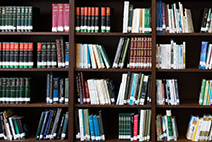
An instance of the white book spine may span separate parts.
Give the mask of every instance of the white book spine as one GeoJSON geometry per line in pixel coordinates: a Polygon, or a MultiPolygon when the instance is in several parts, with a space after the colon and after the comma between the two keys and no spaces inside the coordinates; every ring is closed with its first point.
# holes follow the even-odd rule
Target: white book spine
{"type": "Polygon", "coordinates": [[[140,9],[137,8],[133,10],[133,14],[132,27],[132,33],[139,33],[139,29],[140,19],[140,9]]]}
{"type": "Polygon", "coordinates": [[[122,83],[120,83],[120,85],[118,95],[116,103],[116,105],[119,105],[120,98],[122,87],[122,83]]]}
{"type": "Polygon", "coordinates": [[[120,101],[121,105],[124,105],[124,98],[126,87],[127,74],[122,74],[123,82],[122,81],[123,85],[123,89],[122,89],[120,101]]]}
{"type": "Polygon", "coordinates": [[[123,33],[127,33],[128,22],[129,14],[129,1],[124,1],[124,6],[123,19],[123,33]]]}
{"type": "Polygon", "coordinates": [[[84,135],[83,126],[82,113],[82,109],[78,109],[79,121],[80,135],[80,140],[83,141],[84,141],[84,135]]]}
{"type": "Polygon", "coordinates": [[[179,33],[180,31],[179,27],[179,23],[178,10],[176,8],[176,3],[173,4],[174,8],[174,15],[175,19],[173,20],[175,20],[176,28],[176,32],[179,33]]]}
{"type": "Polygon", "coordinates": [[[211,52],[212,44],[209,44],[207,55],[206,67],[204,68],[209,69],[210,62],[211,58],[211,52]]]}
{"type": "Polygon", "coordinates": [[[105,100],[102,92],[100,80],[96,79],[98,80],[95,80],[96,88],[97,88],[97,92],[99,99],[100,104],[103,105],[105,104],[105,100]]]}
{"type": "Polygon", "coordinates": [[[109,88],[107,86],[106,80],[102,80],[104,81],[105,90],[106,92],[106,96],[108,100],[108,103],[111,104],[111,99],[109,93],[109,89],[108,91],[109,88]]]}
{"type": "Polygon", "coordinates": [[[179,62],[178,56],[179,58],[178,54],[179,50],[178,52],[178,46],[175,42],[174,44],[174,69],[178,69],[178,60],[179,62]]]}
{"type": "Polygon", "coordinates": [[[146,120],[145,113],[146,115],[146,110],[142,109],[140,111],[140,120],[139,133],[139,141],[144,141],[144,136],[143,133],[144,135],[145,125],[146,120]]]}

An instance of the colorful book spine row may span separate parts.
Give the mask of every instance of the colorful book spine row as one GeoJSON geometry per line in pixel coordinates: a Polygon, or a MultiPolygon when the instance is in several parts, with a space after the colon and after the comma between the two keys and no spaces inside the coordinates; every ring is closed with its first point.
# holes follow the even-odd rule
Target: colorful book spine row
{"type": "Polygon", "coordinates": [[[134,5],[130,5],[130,2],[128,1],[124,1],[123,19],[123,33],[151,33],[152,29],[151,28],[151,8],[134,8],[134,5]]]}
{"type": "Polygon", "coordinates": [[[125,104],[132,105],[143,105],[147,103],[147,104],[151,104],[151,84],[152,80],[151,75],[145,75],[141,73],[135,73],[130,72],[122,74],[122,78],[119,89],[118,96],[116,103],[116,105],[127,105],[125,104]],[[145,101],[146,99],[146,103],[145,101]]]}
{"type": "Polygon", "coordinates": [[[186,44],[184,41],[183,44],[178,45],[172,40],[171,39],[171,44],[156,44],[156,68],[161,69],[185,69],[186,65],[186,44]]]}
{"type": "Polygon", "coordinates": [[[191,116],[188,126],[187,130],[186,137],[188,140],[197,141],[211,141],[212,139],[211,121],[212,119],[211,114],[208,115],[204,114],[203,117],[195,116],[191,115],[191,116]]]}
{"type": "Polygon", "coordinates": [[[65,135],[67,135],[68,117],[68,112],[67,112],[63,114],[62,112],[62,108],[56,108],[58,109],[54,109],[43,111],[42,112],[40,118],[40,119],[37,130],[35,140],[64,140],[67,136],[65,135]]]}
{"type": "Polygon", "coordinates": [[[212,89],[211,91],[212,86],[211,88],[212,84],[212,80],[210,80],[202,79],[201,92],[200,91],[199,101],[199,105],[211,105],[212,103],[211,95],[212,89]]]}
{"type": "Polygon", "coordinates": [[[160,114],[156,116],[156,127],[157,137],[157,141],[177,141],[177,139],[179,135],[178,136],[178,131],[177,127],[176,118],[172,116],[171,111],[172,110],[166,110],[166,115],[164,115],[164,116],[160,114]]]}
{"type": "Polygon", "coordinates": [[[112,68],[122,68],[124,67],[125,59],[127,59],[127,63],[126,67],[129,68],[135,68],[146,69],[150,69],[152,66],[152,38],[150,37],[131,37],[131,39],[126,37],[120,37],[120,38],[116,52],[113,63],[112,68]]]}
{"type": "Polygon", "coordinates": [[[90,114],[89,116],[89,110],[87,109],[75,109],[75,113],[76,117],[75,116],[76,139],[79,139],[81,141],[104,141],[105,139],[104,129],[103,125],[102,116],[102,112],[100,109],[99,114],[90,114]]]}
{"type": "Polygon", "coordinates": [[[38,42],[37,45],[37,68],[69,68],[69,42],[65,42],[65,44],[64,46],[63,38],[59,39],[56,39],[56,42],[38,42]]]}
{"type": "Polygon", "coordinates": [[[211,69],[212,67],[212,55],[211,57],[212,51],[211,53],[212,48],[212,44],[208,44],[210,43],[207,41],[202,41],[201,48],[200,60],[199,65],[199,69],[211,69]]]}
{"type": "Polygon", "coordinates": [[[69,32],[69,3],[53,3],[52,6],[52,32],[69,32]]]}
{"type": "Polygon", "coordinates": [[[46,93],[46,103],[49,104],[68,104],[68,98],[69,98],[68,96],[69,92],[68,94],[69,83],[69,79],[67,78],[54,77],[53,74],[54,73],[48,73],[47,76],[47,82],[46,86],[47,84],[46,93]]]}
{"type": "Polygon", "coordinates": [[[111,20],[112,22],[113,9],[110,7],[76,7],[76,19],[75,17],[76,24],[75,31],[78,32],[110,32],[111,30],[111,20]],[[99,24],[100,22],[101,24],[101,25],[99,24]]]}
{"type": "Polygon", "coordinates": [[[103,46],[102,45],[94,44],[83,44],[77,43],[76,46],[76,68],[95,68],[93,69],[100,68],[110,68],[111,66],[111,64],[108,57],[106,52],[103,46]]]}
{"type": "Polygon", "coordinates": [[[166,105],[164,104],[173,105],[180,105],[180,103],[178,87],[177,79],[156,79],[156,89],[157,101],[157,105],[166,105]]]}
{"type": "Polygon", "coordinates": [[[23,104],[23,103],[27,104],[33,101],[33,97],[34,90],[33,92],[35,86],[33,84],[33,79],[28,77],[14,78],[10,78],[2,77],[4,78],[0,78],[0,102],[4,104],[23,104]]]}
{"type": "Polygon", "coordinates": [[[201,25],[200,32],[207,33],[211,33],[212,31],[212,24],[211,20],[212,20],[211,8],[204,8],[202,14],[202,20],[201,25]]]}
{"type": "Polygon", "coordinates": [[[138,114],[132,113],[120,113],[119,116],[119,122],[118,139],[121,140],[141,141],[149,141],[151,137],[150,133],[151,125],[151,110],[149,109],[139,109],[138,114]]]}
{"type": "Polygon", "coordinates": [[[38,9],[31,6],[0,6],[0,30],[3,32],[30,32],[34,29],[36,29],[36,25],[34,28],[34,25],[33,18],[37,18],[37,14],[39,11],[38,9]],[[36,14],[35,12],[36,10],[36,14]]]}
{"type": "Polygon", "coordinates": [[[13,109],[9,109],[2,112],[0,112],[0,139],[5,140],[22,140],[30,136],[31,134],[29,125],[28,120],[25,116],[20,116],[16,115],[14,110],[13,109]]]}
{"type": "Polygon", "coordinates": [[[179,1],[178,4],[178,9],[176,3],[172,4],[170,8],[169,4],[165,4],[162,0],[157,0],[156,5],[157,16],[156,23],[156,27],[157,33],[193,33],[194,31],[192,17],[191,10],[186,8],[183,11],[183,6],[179,1]]]}
{"type": "Polygon", "coordinates": [[[34,64],[33,59],[33,43],[31,42],[0,42],[0,68],[33,68],[34,64]]]}

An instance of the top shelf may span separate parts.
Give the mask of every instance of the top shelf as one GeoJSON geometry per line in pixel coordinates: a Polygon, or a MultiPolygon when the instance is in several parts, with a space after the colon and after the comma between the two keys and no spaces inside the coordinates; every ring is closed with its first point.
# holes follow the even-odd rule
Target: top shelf
{"type": "Polygon", "coordinates": [[[149,33],[127,33],[115,32],[101,33],[102,32],[96,33],[90,33],[76,32],[75,35],[78,36],[150,36],[153,34],[149,33]]]}
{"type": "Polygon", "coordinates": [[[42,35],[47,36],[52,35],[52,36],[56,35],[54,36],[63,35],[69,35],[69,33],[67,32],[0,32],[0,35],[5,35],[3,36],[10,35],[38,35],[38,36],[42,35]]]}

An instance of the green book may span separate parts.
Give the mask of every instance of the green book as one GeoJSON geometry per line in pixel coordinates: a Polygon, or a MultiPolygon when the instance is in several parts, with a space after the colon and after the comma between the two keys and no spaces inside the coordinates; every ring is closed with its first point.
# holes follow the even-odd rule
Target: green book
{"type": "Polygon", "coordinates": [[[134,8],[133,7],[135,6],[131,5],[129,7],[129,14],[128,25],[127,29],[128,33],[131,33],[132,29],[132,24],[133,10],[134,8]]]}
{"type": "Polygon", "coordinates": [[[18,78],[16,78],[16,85],[15,92],[16,90],[15,95],[15,101],[17,105],[19,103],[19,99],[20,95],[19,97],[20,93],[20,79],[18,78]]]}
{"type": "Polygon", "coordinates": [[[16,95],[16,84],[15,84],[16,82],[16,78],[11,78],[10,81],[10,103],[13,104],[15,103],[16,95]]]}
{"type": "Polygon", "coordinates": [[[11,32],[12,31],[13,23],[13,8],[14,7],[10,6],[8,8],[8,31],[11,32]]]}
{"type": "Polygon", "coordinates": [[[102,57],[107,68],[110,68],[111,66],[110,60],[109,59],[103,46],[101,45],[97,45],[98,50],[100,53],[102,57]]]}
{"type": "Polygon", "coordinates": [[[2,103],[5,104],[6,100],[5,102],[6,94],[6,88],[7,82],[7,78],[2,78],[2,103]]]}
{"type": "Polygon", "coordinates": [[[3,99],[2,96],[2,78],[0,78],[0,102],[1,104],[3,99]]]}
{"type": "Polygon", "coordinates": [[[44,110],[41,114],[40,120],[38,126],[36,134],[35,140],[39,140],[40,134],[40,133],[42,126],[45,114],[45,112],[44,110]]]}
{"type": "Polygon", "coordinates": [[[21,32],[24,32],[25,20],[25,6],[21,6],[21,21],[20,28],[21,32]]]}
{"type": "Polygon", "coordinates": [[[172,122],[171,110],[166,110],[166,114],[167,124],[167,131],[168,129],[167,134],[167,140],[170,141],[174,141],[174,137],[172,136],[174,136],[173,132],[173,128],[172,125],[173,127],[172,122]]]}
{"type": "Polygon", "coordinates": [[[161,128],[162,126],[160,122],[161,122],[160,119],[160,115],[158,115],[156,116],[157,122],[157,128],[159,139],[159,141],[162,141],[162,137],[161,137],[163,133],[161,128]]]}
{"type": "Polygon", "coordinates": [[[16,21],[17,25],[16,28],[18,33],[19,32],[21,31],[21,7],[19,6],[18,5],[16,9],[17,9],[16,15],[17,13],[17,23],[16,21]]]}
{"type": "Polygon", "coordinates": [[[30,33],[33,29],[32,22],[32,14],[33,16],[32,12],[33,8],[32,6],[28,6],[28,28],[27,28],[30,33]]]}
{"type": "Polygon", "coordinates": [[[12,19],[12,28],[14,33],[16,31],[16,27],[17,17],[16,18],[17,14],[17,10],[16,6],[13,6],[12,19]]]}
{"type": "Polygon", "coordinates": [[[148,121],[147,126],[148,124],[147,131],[147,141],[150,141],[150,136],[151,122],[151,109],[146,110],[148,111],[148,116],[149,114],[148,119],[148,121]]]}
{"type": "Polygon", "coordinates": [[[5,31],[8,32],[9,22],[9,6],[5,6],[5,31]]]}
{"type": "Polygon", "coordinates": [[[67,129],[68,125],[68,112],[66,112],[65,117],[65,118],[62,130],[61,139],[62,140],[64,140],[66,136],[67,129]]]}
{"type": "Polygon", "coordinates": [[[0,6],[0,30],[2,30],[2,6],[0,6]]]}
{"type": "Polygon", "coordinates": [[[199,105],[203,105],[203,101],[205,92],[206,80],[204,78],[202,81],[201,93],[200,96],[199,105]]]}
{"type": "Polygon", "coordinates": [[[89,114],[89,110],[87,109],[85,109],[85,116],[86,120],[85,121],[86,125],[85,123],[87,131],[86,136],[87,136],[86,140],[89,141],[90,141],[90,133],[89,122],[88,118],[89,114]]]}
{"type": "Polygon", "coordinates": [[[16,133],[17,138],[20,140],[21,139],[20,134],[19,128],[18,125],[17,118],[15,117],[14,116],[13,120],[16,133]]]}
{"type": "Polygon", "coordinates": [[[143,18],[145,18],[144,22],[144,26],[145,30],[144,33],[150,33],[150,31],[148,30],[150,27],[150,9],[148,8],[146,9],[145,10],[145,17],[143,18]]]}
{"type": "Polygon", "coordinates": [[[4,32],[5,30],[5,25],[6,11],[6,7],[4,6],[2,6],[2,18],[1,31],[4,32]]]}
{"type": "Polygon", "coordinates": [[[99,45],[97,43],[96,47],[98,55],[100,60],[100,65],[101,63],[102,68],[105,68],[104,61],[103,63],[103,58],[100,52],[98,47],[99,45]]]}
{"type": "Polygon", "coordinates": [[[25,6],[24,20],[24,31],[27,32],[28,31],[28,27],[29,15],[29,7],[27,6],[25,6]]]}
{"type": "Polygon", "coordinates": [[[69,94],[69,78],[65,78],[65,104],[68,104],[69,100],[69,96],[68,98],[69,94]]]}
{"type": "Polygon", "coordinates": [[[127,54],[129,44],[130,38],[127,38],[124,50],[123,56],[119,66],[121,67],[119,68],[123,68],[124,67],[124,63],[126,58],[126,52],[127,54]]]}
{"type": "Polygon", "coordinates": [[[10,79],[12,78],[7,78],[6,81],[6,88],[5,92],[6,90],[6,96],[5,98],[7,105],[10,101],[10,79]]]}
{"type": "Polygon", "coordinates": [[[24,78],[20,78],[19,82],[20,80],[19,85],[20,86],[19,93],[20,91],[19,98],[19,102],[20,104],[24,103],[25,99],[24,98],[24,92],[25,94],[24,88],[25,90],[24,83],[24,78]]]}
{"type": "Polygon", "coordinates": [[[24,83],[25,81],[24,90],[25,94],[24,92],[25,95],[24,97],[25,103],[25,104],[29,104],[31,100],[31,94],[30,90],[31,86],[31,78],[25,78],[24,81],[25,79],[24,83]]]}
{"type": "Polygon", "coordinates": [[[138,95],[136,103],[138,105],[140,101],[139,101],[141,96],[142,90],[143,81],[144,77],[144,74],[141,74],[140,82],[139,87],[138,95]]]}

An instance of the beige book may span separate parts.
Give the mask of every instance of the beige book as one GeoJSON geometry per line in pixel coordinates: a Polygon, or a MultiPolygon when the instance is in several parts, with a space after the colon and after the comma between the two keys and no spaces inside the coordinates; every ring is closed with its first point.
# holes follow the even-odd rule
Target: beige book
{"type": "Polygon", "coordinates": [[[187,22],[188,33],[193,33],[194,31],[192,17],[191,10],[189,9],[185,9],[185,15],[187,22]]]}
{"type": "Polygon", "coordinates": [[[109,100],[107,96],[107,92],[104,84],[104,80],[102,79],[99,80],[99,81],[101,85],[102,86],[100,86],[102,90],[102,94],[104,98],[105,102],[105,104],[109,104],[109,100]]]}
{"type": "Polygon", "coordinates": [[[93,47],[94,54],[97,64],[98,68],[102,68],[102,66],[100,62],[100,58],[98,53],[97,48],[95,44],[93,44],[92,49],[93,47]]]}
{"type": "Polygon", "coordinates": [[[108,103],[111,104],[111,103],[110,99],[111,101],[110,97],[109,92],[107,85],[106,79],[103,79],[104,86],[106,91],[106,96],[108,100],[108,103]]]}
{"type": "Polygon", "coordinates": [[[80,68],[80,43],[77,43],[76,46],[76,68],[80,68]]]}
{"type": "Polygon", "coordinates": [[[143,33],[143,26],[144,28],[143,24],[144,26],[143,18],[144,20],[143,14],[145,14],[144,9],[140,9],[140,22],[139,26],[140,24],[139,29],[139,33],[143,33]]]}
{"type": "Polygon", "coordinates": [[[92,68],[96,69],[97,67],[96,59],[94,55],[93,45],[91,44],[89,44],[89,51],[91,60],[91,64],[92,68]]]}

